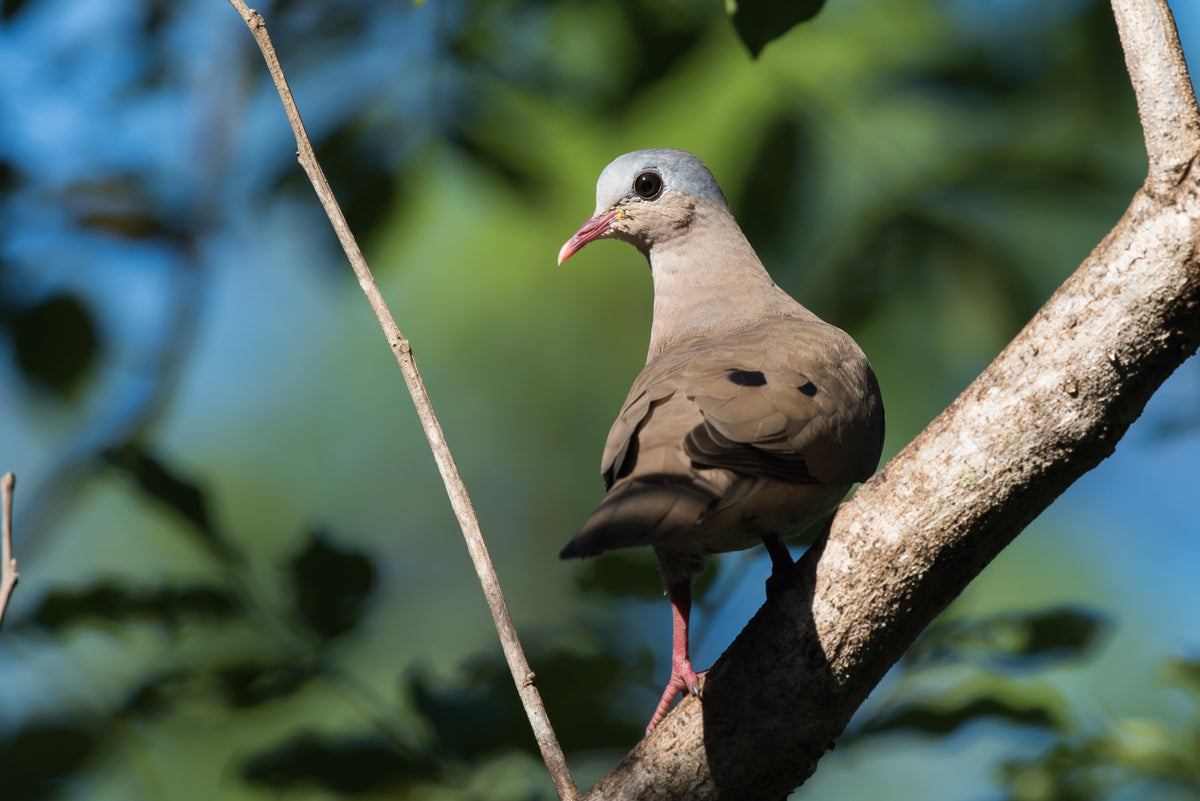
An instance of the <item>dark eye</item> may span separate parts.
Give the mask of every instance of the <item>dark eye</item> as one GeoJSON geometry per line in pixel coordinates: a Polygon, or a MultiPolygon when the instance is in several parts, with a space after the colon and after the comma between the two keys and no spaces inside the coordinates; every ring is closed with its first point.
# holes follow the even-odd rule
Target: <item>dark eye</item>
{"type": "Polygon", "coordinates": [[[645,171],[636,176],[633,183],[633,191],[640,197],[648,200],[652,200],[658,197],[662,190],[662,178],[657,172],[649,171],[645,171]]]}

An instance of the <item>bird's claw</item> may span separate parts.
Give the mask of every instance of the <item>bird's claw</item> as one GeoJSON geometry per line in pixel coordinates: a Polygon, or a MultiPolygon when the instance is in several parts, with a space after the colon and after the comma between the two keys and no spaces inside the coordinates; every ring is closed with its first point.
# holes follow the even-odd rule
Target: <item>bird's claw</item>
{"type": "Polygon", "coordinates": [[[701,679],[706,675],[707,671],[696,673],[687,661],[673,666],[672,674],[669,680],[658,705],[645,732],[647,737],[664,718],[678,694],[690,694],[702,699],[702,684],[701,679]]]}

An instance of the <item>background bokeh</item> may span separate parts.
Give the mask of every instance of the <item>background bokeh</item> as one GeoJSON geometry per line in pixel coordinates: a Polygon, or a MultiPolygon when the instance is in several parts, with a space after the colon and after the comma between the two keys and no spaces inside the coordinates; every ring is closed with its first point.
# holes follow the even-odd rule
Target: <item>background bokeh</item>
{"type": "MultiPolygon", "coordinates": [[[[22,576],[0,639],[0,799],[551,799],[470,564],[399,372],[294,156],[294,142],[257,50],[238,15],[223,0],[5,0],[0,12],[0,469],[17,472],[16,549],[22,576]]],[[[556,249],[592,211],[595,176],[614,155],[646,146],[681,146],[705,158],[777,282],[860,341],[879,373],[888,413],[887,459],[939,412],[988,362],[1117,220],[1145,174],[1145,150],[1109,7],[1099,0],[838,0],[751,59],[720,4],[667,0],[429,0],[425,3],[284,1],[261,6],[328,175],[420,366],[469,489],[552,718],[581,784],[588,786],[638,740],[668,670],[669,615],[649,550],[567,565],[555,555],[602,494],[597,460],[610,422],[644,358],[650,307],[648,270],[632,247],[600,242],[556,269],[556,249]]],[[[881,685],[796,799],[1181,799],[1200,794],[1200,594],[1196,591],[1200,365],[1192,358],[1162,388],[1112,457],[1076,484],[976,580],[881,685]]],[[[762,601],[769,560],[751,551],[720,558],[697,602],[694,660],[711,664],[762,601]]],[[[1175,0],[1184,46],[1200,54],[1200,12],[1194,2],[1175,0]]]]}

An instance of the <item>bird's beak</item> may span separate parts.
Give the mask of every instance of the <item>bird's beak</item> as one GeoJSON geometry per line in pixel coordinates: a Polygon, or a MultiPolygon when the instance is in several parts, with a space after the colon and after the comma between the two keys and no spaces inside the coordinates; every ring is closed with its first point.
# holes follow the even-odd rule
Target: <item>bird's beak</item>
{"type": "Polygon", "coordinates": [[[586,221],[571,238],[564,243],[558,255],[558,264],[561,264],[591,241],[603,237],[609,233],[612,223],[617,217],[619,212],[615,209],[596,215],[586,221]]]}

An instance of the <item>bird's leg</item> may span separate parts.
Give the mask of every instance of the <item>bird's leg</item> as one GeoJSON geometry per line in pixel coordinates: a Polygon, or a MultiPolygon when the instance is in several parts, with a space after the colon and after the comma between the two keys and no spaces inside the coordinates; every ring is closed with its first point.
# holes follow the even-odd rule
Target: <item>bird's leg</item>
{"type": "Polygon", "coordinates": [[[647,736],[663,720],[676,696],[681,692],[700,696],[699,675],[694,671],[689,658],[689,622],[692,599],[691,594],[691,579],[688,577],[668,588],[672,608],[673,626],[672,669],[670,678],[659,703],[646,730],[647,736]]]}
{"type": "Polygon", "coordinates": [[[766,583],[767,595],[771,596],[793,585],[796,580],[795,562],[779,534],[763,534],[763,540],[772,562],[772,572],[766,583]]]}

